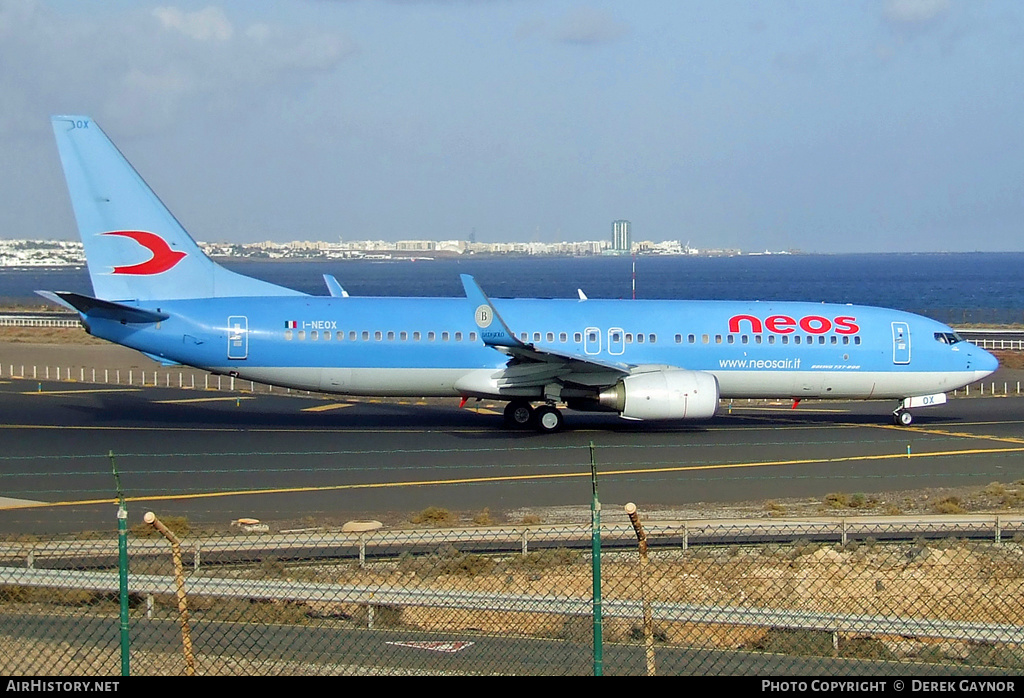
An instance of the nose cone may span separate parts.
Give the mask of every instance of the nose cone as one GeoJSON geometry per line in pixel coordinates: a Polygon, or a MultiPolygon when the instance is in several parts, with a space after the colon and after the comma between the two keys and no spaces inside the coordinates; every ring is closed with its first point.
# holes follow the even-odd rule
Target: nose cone
{"type": "Polygon", "coordinates": [[[976,375],[975,380],[979,380],[989,375],[997,370],[999,366],[999,361],[994,355],[983,349],[976,347],[972,349],[970,356],[970,363],[974,370],[976,375]]]}

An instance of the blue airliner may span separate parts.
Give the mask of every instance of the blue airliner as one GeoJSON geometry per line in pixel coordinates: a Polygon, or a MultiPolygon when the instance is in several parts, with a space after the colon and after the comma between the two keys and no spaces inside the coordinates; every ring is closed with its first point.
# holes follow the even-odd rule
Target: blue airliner
{"type": "Polygon", "coordinates": [[[898,401],[893,414],[896,424],[910,425],[912,408],[945,403],[947,392],[983,378],[997,369],[997,358],[965,341],[951,327],[921,316],[875,307],[797,302],[665,301],[572,299],[490,299],[471,276],[462,275],[465,298],[349,297],[333,277],[325,276],[329,296],[313,296],[232,272],[208,258],[93,120],[86,116],[53,116],[52,121],[95,296],[60,291],[39,293],[77,311],[89,334],[135,349],[165,364],[176,363],[272,385],[342,395],[474,398],[506,401],[505,425],[555,432],[564,426],[561,408],[611,412],[632,420],[698,420],[713,417],[723,398],[890,399],[898,401]]]}

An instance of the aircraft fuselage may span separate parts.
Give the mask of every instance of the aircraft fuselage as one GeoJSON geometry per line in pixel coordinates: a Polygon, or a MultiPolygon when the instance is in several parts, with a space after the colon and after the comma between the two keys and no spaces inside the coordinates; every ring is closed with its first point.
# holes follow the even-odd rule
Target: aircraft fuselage
{"type": "MultiPolygon", "coordinates": [[[[963,341],[950,343],[954,333],[947,325],[910,313],[863,306],[787,302],[495,299],[493,303],[518,338],[540,349],[551,349],[607,363],[637,366],[671,366],[715,375],[723,398],[899,398],[953,390],[992,372],[990,355],[963,341]]],[[[465,298],[339,298],[306,296],[281,298],[252,297],[162,301],[141,306],[170,315],[159,324],[90,319],[91,333],[169,361],[281,386],[349,395],[492,396],[459,382],[472,373],[503,371],[510,357],[484,344],[465,298]]],[[[499,389],[492,397],[520,394],[499,389]]],[[[527,389],[523,397],[541,395],[539,391],[527,389]]]]}

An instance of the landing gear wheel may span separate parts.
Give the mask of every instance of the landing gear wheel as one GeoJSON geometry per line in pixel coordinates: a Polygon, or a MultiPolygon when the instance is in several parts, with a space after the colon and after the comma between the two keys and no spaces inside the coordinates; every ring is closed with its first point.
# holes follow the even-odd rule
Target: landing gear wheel
{"type": "Polygon", "coordinates": [[[530,404],[524,400],[513,400],[508,403],[505,408],[503,413],[506,426],[513,428],[524,428],[530,425],[534,417],[534,411],[530,404]]]}
{"type": "Polygon", "coordinates": [[[913,415],[909,411],[899,410],[894,413],[893,417],[894,423],[898,426],[908,426],[912,424],[913,420],[913,415]]]}
{"type": "Polygon", "coordinates": [[[550,405],[544,405],[537,408],[534,413],[535,424],[538,430],[543,433],[554,433],[560,431],[564,425],[564,419],[560,411],[556,408],[550,405]]]}

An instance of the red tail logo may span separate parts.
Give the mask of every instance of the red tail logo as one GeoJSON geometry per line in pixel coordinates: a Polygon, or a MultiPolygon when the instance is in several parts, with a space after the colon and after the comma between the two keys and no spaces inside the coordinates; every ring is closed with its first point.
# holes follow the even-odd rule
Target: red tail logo
{"type": "Polygon", "coordinates": [[[142,231],[111,231],[103,234],[121,236],[131,238],[151,252],[153,256],[145,262],[128,266],[114,266],[113,274],[142,275],[150,275],[162,273],[171,269],[187,255],[183,252],[172,250],[164,239],[153,233],[142,231]]]}

